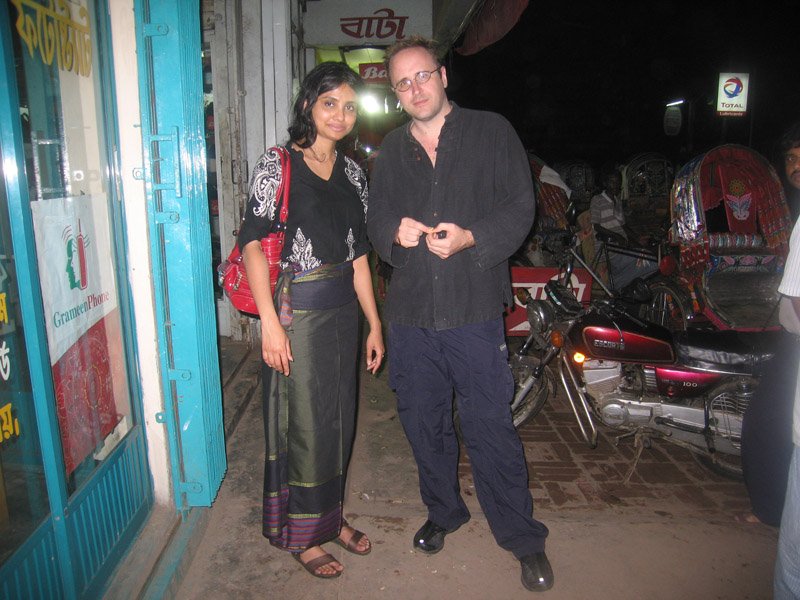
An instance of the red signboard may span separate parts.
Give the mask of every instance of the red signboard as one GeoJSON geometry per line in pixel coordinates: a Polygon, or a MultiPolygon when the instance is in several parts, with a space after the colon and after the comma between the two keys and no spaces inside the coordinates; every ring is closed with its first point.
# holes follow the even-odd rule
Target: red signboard
{"type": "Polygon", "coordinates": [[[60,427],[65,468],[68,475],[90,454],[95,450],[114,429],[122,417],[117,411],[115,400],[115,385],[125,374],[119,371],[124,362],[122,355],[122,339],[118,311],[116,310],[90,328],[75,344],[70,347],[52,368],[58,419],[60,427]]]}
{"type": "Polygon", "coordinates": [[[387,71],[384,63],[380,62],[374,63],[363,63],[359,65],[359,73],[362,79],[367,83],[387,83],[388,81],[387,71]]]}
{"type": "Polygon", "coordinates": [[[381,8],[369,16],[344,17],[339,19],[341,31],[347,36],[358,39],[362,39],[375,37],[381,40],[389,39],[394,40],[401,40],[405,38],[404,31],[408,16],[396,16],[393,10],[389,8],[381,8]]]}
{"type": "MultiPolygon", "coordinates": [[[[521,287],[527,288],[533,299],[545,299],[544,288],[547,282],[557,277],[559,272],[557,268],[545,267],[511,267],[512,286],[515,290],[521,287]]],[[[512,336],[524,336],[528,334],[530,328],[526,315],[526,309],[515,297],[514,306],[506,311],[505,320],[506,334],[512,336]]],[[[577,299],[584,304],[590,301],[592,278],[585,269],[575,269],[572,275],[571,283],[577,299]]]]}

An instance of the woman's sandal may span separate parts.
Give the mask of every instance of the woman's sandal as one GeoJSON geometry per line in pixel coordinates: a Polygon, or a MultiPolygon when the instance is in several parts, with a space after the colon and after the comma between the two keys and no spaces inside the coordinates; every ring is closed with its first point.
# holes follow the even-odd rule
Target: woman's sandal
{"type": "Polygon", "coordinates": [[[370,553],[372,548],[371,542],[367,539],[369,544],[366,550],[359,550],[358,545],[361,540],[366,537],[364,533],[354,528],[345,522],[342,527],[349,527],[354,531],[350,538],[346,543],[339,537],[334,538],[334,542],[349,552],[357,555],[364,556],[370,553]]]}
{"type": "Polygon", "coordinates": [[[293,558],[298,562],[312,575],[319,578],[327,579],[339,577],[343,571],[336,571],[333,573],[318,573],[317,570],[321,567],[339,561],[334,557],[327,553],[305,562],[301,558],[299,553],[292,553],[293,558]]]}

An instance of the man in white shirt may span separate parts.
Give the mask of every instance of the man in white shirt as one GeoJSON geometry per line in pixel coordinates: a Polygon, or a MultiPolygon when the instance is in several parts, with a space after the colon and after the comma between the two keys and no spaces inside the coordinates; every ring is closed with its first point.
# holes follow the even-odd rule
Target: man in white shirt
{"type": "MultiPolygon", "coordinates": [[[[774,600],[800,599],[800,375],[799,373],[795,394],[793,414],[793,429],[792,436],[794,444],[790,466],[786,495],[781,522],[774,578],[774,600]]],[[[800,226],[797,222],[793,230],[790,241],[790,249],[781,283],[777,291],[791,299],[792,306],[796,315],[800,318],[800,226]]],[[[800,142],[785,148],[785,173],[788,184],[800,190],[800,142]]],[[[783,317],[780,322],[786,327],[793,327],[783,317]]]]}

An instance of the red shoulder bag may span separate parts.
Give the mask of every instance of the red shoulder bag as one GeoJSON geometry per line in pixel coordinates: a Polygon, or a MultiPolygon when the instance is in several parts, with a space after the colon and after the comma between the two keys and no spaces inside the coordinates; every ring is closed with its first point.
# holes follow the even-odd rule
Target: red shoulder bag
{"type": "MultiPolygon", "coordinates": [[[[282,147],[276,147],[280,156],[281,170],[281,179],[275,196],[279,199],[279,218],[272,231],[265,237],[261,239],[261,246],[269,266],[270,294],[273,295],[280,269],[279,265],[284,242],[285,231],[288,214],[290,183],[290,157],[288,151],[282,147]]],[[[258,312],[247,277],[244,262],[237,242],[226,260],[217,268],[220,285],[236,309],[248,315],[258,317],[258,312]]]]}

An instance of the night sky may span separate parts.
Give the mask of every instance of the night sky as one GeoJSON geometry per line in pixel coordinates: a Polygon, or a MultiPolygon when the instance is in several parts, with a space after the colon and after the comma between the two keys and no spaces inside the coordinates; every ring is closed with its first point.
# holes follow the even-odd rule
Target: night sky
{"type": "Polygon", "coordinates": [[[518,24],[502,40],[467,58],[452,51],[445,61],[449,78],[449,97],[462,106],[497,111],[511,121],[526,146],[549,164],[581,158],[599,168],[611,162],[623,163],[639,152],[659,152],[679,164],[721,143],[748,144],[772,160],[774,143],[786,126],[800,117],[800,79],[796,59],[800,45],[800,3],[788,1],[749,3],[660,0],[636,2],[542,1],[532,0],[518,24]],[[715,114],[718,74],[722,72],[745,72],[750,74],[749,117],[721,119],[715,114]],[[690,148],[684,112],[684,130],[677,137],[666,137],[663,128],[664,104],[678,97],[694,100],[694,132],[690,148]]]}

